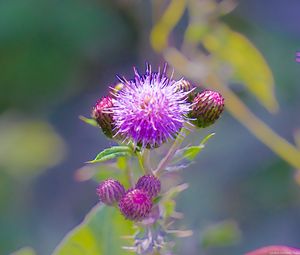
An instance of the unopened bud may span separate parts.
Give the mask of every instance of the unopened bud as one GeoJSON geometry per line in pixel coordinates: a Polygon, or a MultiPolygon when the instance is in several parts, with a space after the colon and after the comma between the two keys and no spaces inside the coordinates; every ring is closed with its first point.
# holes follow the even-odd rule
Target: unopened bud
{"type": "Polygon", "coordinates": [[[159,179],[153,175],[145,175],[141,177],[140,177],[135,187],[138,189],[140,189],[146,191],[150,196],[151,197],[156,197],[159,193],[161,189],[161,183],[159,179]]]}
{"type": "Polygon", "coordinates": [[[142,190],[138,189],[133,189],[126,193],[120,201],[119,203],[119,207],[121,212],[127,219],[135,221],[140,221],[146,218],[150,214],[152,207],[152,202],[150,197],[148,193],[142,190]]]}
{"type": "Polygon", "coordinates": [[[113,121],[113,115],[110,109],[113,105],[112,99],[110,96],[106,96],[97,101],[96,105],[93,108],[92,113],[92,117],[96,120],[98,124],[101,128],[103,132],[107,137],[112,138],[114,134],[113,133],[114,126],[113,121]]]}
{"type": "Polygon", "coordinates": [[[119,93],[120,90],[121,92],[122,88],[123,90],[124,84],[120,82],[118,83],[113,87],[112,86],[110,90],[110,94],[111,94],[113,98],[116,98],[119,93]]]}
{"type": "Polygon", "coordinates": [[[192,123],[199,127],[205,128],[213,124],[220,116],[224,109],[224,100],[223,96],[219,93],[211,90],[206,90],[202,92],[197,94],[193,101],[192,109],[189,115],[189,117],[193,119],[192,123]]]}
{"type": "Polygon", "coordinates": [[[114,205],[114,204],[119,202],[121,198],[125,195],[125,189],[121,183],[116,180],[112,179],[107,179],[99,184],[97,188],[97,194],[99,197],[100,201],[107,205],[114,205]]]}
{"type": "Polygon", "coordinates": [[[193,88],[194,88],[189,81],[182,79],[180,80],[176,83],[177,91],[189,92],[187,98],[189,102],[192,102],[195,96],[195,91],[194,93],[193,88]]]}

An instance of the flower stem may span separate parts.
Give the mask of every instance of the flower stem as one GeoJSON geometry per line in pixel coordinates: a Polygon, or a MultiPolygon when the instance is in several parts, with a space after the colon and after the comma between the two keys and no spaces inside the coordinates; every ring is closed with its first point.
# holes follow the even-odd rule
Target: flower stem
{"type": "Polygon", "coordinates": [[[163,170],[164,170],[169,163],[169,162],[173,157],[177,150],[180,146],[186,137],[186,136],[190,134],[190,131],[192,131],[194,127],[190,123],[186,122],[184,126],[178,135],[172,146],[170,148],[166,156],[162,159],[158,165],[158,166],[155,171],[154,169],[154,174],[157,176],[161,175],[163,170]]]}
{"type": "Polygon", "coordinates": [[[152,173],[152,170],[150,160],[150,151],[149,149],[145,149],[143,153],[143,157],[144,167],[147,173],[152,173]]]}
{"type": "Polygon", "coordinates": [[[126,159],[126,164],[125,171],[128,181],[129,185],[133,186],[134,185],[133,176],[133,172],[132,174],[130,163],[131,163],[129,159],[126,159]]]}
{"type": "Polygon", "coordinates": [[[143,153],[145,152],[139,152],[137,153],[138,161],[143,172],[144,173],[146,174],[147,173],[145,167],[143,153]]]}

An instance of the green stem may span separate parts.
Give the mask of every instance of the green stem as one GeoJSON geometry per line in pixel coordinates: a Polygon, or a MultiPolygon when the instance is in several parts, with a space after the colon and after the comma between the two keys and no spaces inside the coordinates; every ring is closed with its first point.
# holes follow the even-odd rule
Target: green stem
{"type": "Polygon", "coordinates": [[[125,159],[126,161],[125,172],[127,177],[128,183],[132,186],[134,186],[133,175],[131,170],[130,161],[129,159],[125,159]]]}
{"type": "Polygon", "coordinates": [[[144,155],[143,157],[144,152],[137,152],[138,161],[142,170],[144,174],[147,174],[147,171],[145,167],[144,160],[144,155]]]}
{"type": "Polygon", "coordinates": [[[137,154],[138,160],[142,170],[143,170],[144,174],[148,174],[152,173],[152,172],[150,164],[150,150],[146,149],[145,148],[142,152],[138,152],[137,154]]]}
{"type": "Polygon", "coordinates": [[[152,173],[152,170],[150,160],[150,151],[149,149],[145,149],[143,155],[143,160],[145,171],[148,173],[152,173]]]}
{"type": "Polygon", "coordinates": [[[161,175],[163,170],[164,170],[169,163],[170,161],[173,157],[177,150],[180,146],[186,137],[190,132],[190,130],[194,128],[191,124],[187,123],[186,122],[184,126],[178,135],[172,146],[170,148],[166,156],[162,159],[158,165],[158,166],[155,171],[154,169],[154,174],[157,176],[161,175]]]}

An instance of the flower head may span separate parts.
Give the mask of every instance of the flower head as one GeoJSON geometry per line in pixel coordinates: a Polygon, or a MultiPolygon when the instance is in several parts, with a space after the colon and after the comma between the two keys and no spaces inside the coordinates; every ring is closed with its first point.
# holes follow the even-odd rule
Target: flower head
{"type": "Polygon", "coordinates": [[[103,97],[99,100],[97,102],[93,108],[92,113],[92,117],[96,120],[98,124],[101,128],[103,132],[107,137],[112,138],[113,134],[113,130],[114,126],[113,121],[113,117],[112,113],[110,109],[113,105],[112,98],[109,96],[105,96],[107,97],[103,97]]]}
{"type": "Polygon", "coordinates": [[[99,184],[97,188],[97,194],[102,202],[107,205],[112,205],[118,202],[122,198],[125,193],[125,189],[121,183],[116,180],[112,179],[107,179],[99,184]]]}
{"type": "Polygon", "coordinates": [[[147,65],[146,71],[144,75],[140,75],[134,67],[135,78],[129,81],[124,78],[119,78],[124,87],[118,93],[112,109],[114,122],[116,129],[116,133],[124,136],[128,140],[133,141],[134,145],[139,145],[143,148],[147,147],[150,148],[158,147],[167,140],[175,137],[182,127],[185,120],[185,115],[190,111],[190,103],[187,102],[186,98],[189,92],[177,88],[178,82],[166,76],[166,64],[162,72],[151,72],[151,66],[147,65]]]}
{"type": "Polygon", "coordinates": [[[126,218],[131,220],[138,221],[145,219],[150,213],[152,208],[152,202],[150,197],[148,193],[145,191],[138,189],[133,189],[129,191],[128,191],[122,199],[120,200],[119,205],[120,210],[125,217],[126,218]]]}
{"type": "Polygon", "coordinates": [[[202,92],[197,94],[193,101],[192,109],[189,115],[190,118],[195,119],[191,122],[197,126],[203,128],[212,125],[220,116],[224,109],[224,100],[223,96],[219,93],[215,91],[210,90],[206,90],[202,92]]]}
{"type": "Polygon", "coordinates": [[[159,193],[161,189],[161,183],[159,179],[153,175],[145,175],[141,177],[140,177],[135,187],[138,189],[144,190],[145,191],[152,197],[156,197],[159,193]]]}

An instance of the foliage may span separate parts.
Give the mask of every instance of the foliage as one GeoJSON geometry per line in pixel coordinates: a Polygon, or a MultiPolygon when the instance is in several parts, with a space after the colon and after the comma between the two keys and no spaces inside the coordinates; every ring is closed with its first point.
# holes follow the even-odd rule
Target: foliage
{"type": "Polygon", "coordinates": [[[11,254],[12,255],[36,255],[35,251],[31,248],[29,247],[25,247],[11,254]]]}
{"type": "Polygon", "coordinates": [[[62,241],[52,255],[70,255],[68,254],[77,255],[104,255],[108,254],[115,255],[124,254],[130,254],[122,249],[122,246],[126,245],[126,241],[121,236],[132,234],[132,223],[122,217],[118,211],[113,208],[97,205],[96,205],[86,217],[83,222],[68,234],[62,241]]]}
{"type": "MultiPolygon", "coordinates": [[[[227,110],[251,132],[274,152],[296,169],[300,169],[300,152],[298,148],[277,134],[267,125],[250,111],[247,107],[233,92],[228,85],[235,81],[241,82],[270,112],[276,112],[278,108],[278,104],[274,92],[274,81],[272,73],[267,63],[262,55],[250,41],[243,35],[233,30],[222,21],[222,17],[231,12],[235,6],[234,1],[226,0],[219,3],[213,0],[200,1],[192,0],[182,1],[179,6],[178,1],[171,1],[160,17],[156,17],[152,30],[150,39],[153,49],[162,54],[166,60],[177,71],[186,77],[194,80],[197,84],[201,84],[209,88],[217,89],[225,96],[227,110]],[[186,11],[188,12],[188,24],[184,33],[184,39],[179,50],[170,43],[173,30],[184,18],[186,11]],[[163,37],[159,34],[164,31],[163,37]]],[[[162,6],[153,4],[154,8],[162,8],[162,6]]]]}
{"type": "Polygon", "coordinates": [[[235,221],[231,220],[225,220],[225,221],[215,224],[214,224],[203,230],[202,237],[201,235],[201,240],[202,246],[206,249],[210,247],[216,247],[229,246],[235,244],[240,240],[241,236],[241,234],[235,221]]]}

